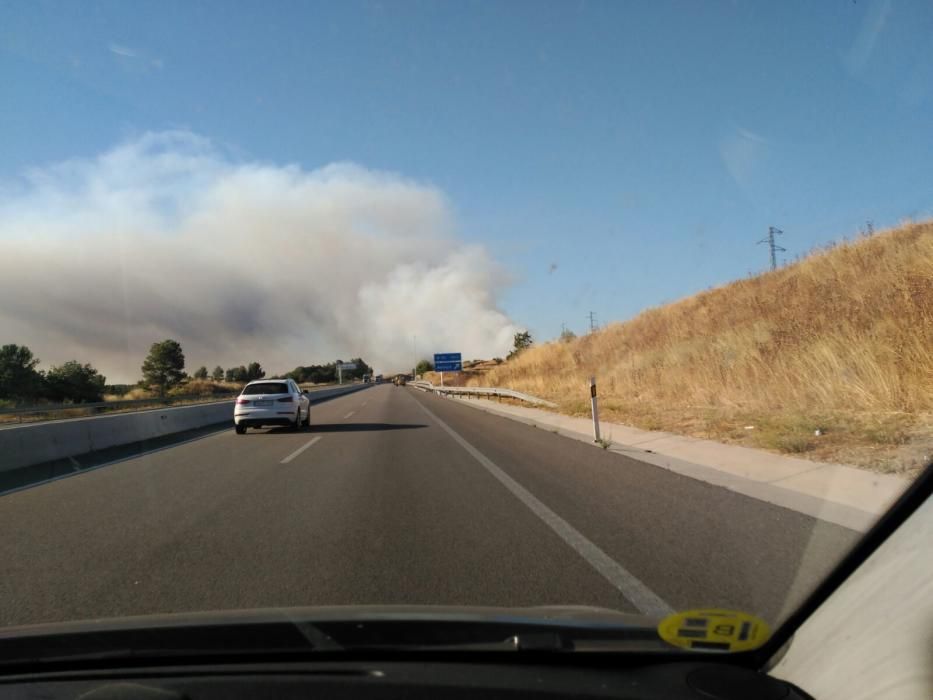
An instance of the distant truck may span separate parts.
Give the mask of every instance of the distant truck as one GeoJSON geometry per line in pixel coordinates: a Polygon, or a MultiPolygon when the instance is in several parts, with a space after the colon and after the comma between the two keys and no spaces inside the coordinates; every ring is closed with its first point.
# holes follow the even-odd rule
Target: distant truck
{"type": "Polygon", "coordinates": [[[371,381],[371,375],[367,374],[363,374],[362,379],[363,383],[370,383],[371,381]]]}

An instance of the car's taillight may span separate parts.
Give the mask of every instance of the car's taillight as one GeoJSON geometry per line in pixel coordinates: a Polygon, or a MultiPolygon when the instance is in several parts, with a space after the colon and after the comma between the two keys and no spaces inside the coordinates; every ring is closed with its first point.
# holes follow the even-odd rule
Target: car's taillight
{"type": "Polygon", "coordinates": [[[289,397],[284,397],[277,400],[280,403],[293,403],[294,401],[293,397],[291,396],[287,396],[289,397]]]}
{"type": "Polygon", "coordinates": [[[238,398],[236,400],[236,404],[241,405],[249,405],[250,403],[250,399],[238,398]]]}

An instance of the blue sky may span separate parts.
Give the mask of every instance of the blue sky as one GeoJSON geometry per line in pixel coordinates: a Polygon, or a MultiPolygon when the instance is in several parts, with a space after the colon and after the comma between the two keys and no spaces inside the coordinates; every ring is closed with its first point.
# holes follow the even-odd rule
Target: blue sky
{"type": "Polygon", "coordinates": [[[856,231],[871,219],[877,227],[930,215],[933,194],[933,4],[925,1],[679,2],[172,2],[9,2],[0,7],[0,182],[10,183],[28,168],[101,153],[134,133],[184,128],[220,144],[237,158],[314,169],[339,160],[397,173],[443,190],[455,212],[460,237],[483,243],[510,271],[515,282],[500,301],[507,314],[543,338],[556,336],[562,323],[580,333],[591,309],[601,322],[628,318],[638,311],[765,268],[768,252],[756,243],[772,224],[783,229],[787,258],[856,231]]]}

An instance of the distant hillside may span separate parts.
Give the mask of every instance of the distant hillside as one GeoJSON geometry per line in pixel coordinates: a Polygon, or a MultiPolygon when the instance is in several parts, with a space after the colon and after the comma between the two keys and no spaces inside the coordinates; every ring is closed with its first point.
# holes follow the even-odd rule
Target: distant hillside
{"type": "Polygon", "coordinates": [[[587,377],[597,375],[604,408],[617,420],[648,428],[663,429],[896,470],[908,468],[928,453],[933,397],[933,222],[906,225],[821,250],[792,265],[689,297],[673,304],[647,310],[635,318],[566,343],[556,342],[536,346],[468,381],[472,384],[510,387],[556,401],[569,413],[585,411],[587,377]]]}

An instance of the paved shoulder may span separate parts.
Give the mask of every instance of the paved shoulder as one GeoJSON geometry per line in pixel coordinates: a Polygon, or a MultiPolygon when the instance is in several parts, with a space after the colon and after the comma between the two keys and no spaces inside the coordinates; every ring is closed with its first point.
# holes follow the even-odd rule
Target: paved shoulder
{"type": "Polygon", "coordinates": [[[755,611],[773,620],[783,608],[798,602],[859,537],[853,531],[699,481],[530,426],[481,412],[457,402],[410,390],[409,397],[426,406],[457,430],[463,438],[660,596],[675,607],[718,604],[755,611]]]}

